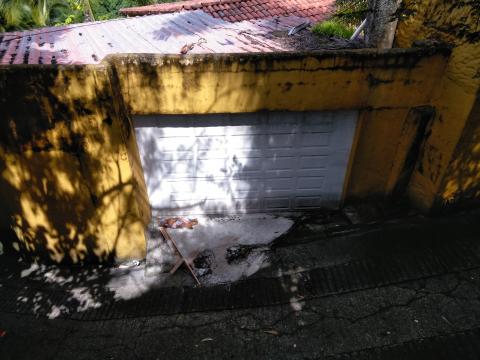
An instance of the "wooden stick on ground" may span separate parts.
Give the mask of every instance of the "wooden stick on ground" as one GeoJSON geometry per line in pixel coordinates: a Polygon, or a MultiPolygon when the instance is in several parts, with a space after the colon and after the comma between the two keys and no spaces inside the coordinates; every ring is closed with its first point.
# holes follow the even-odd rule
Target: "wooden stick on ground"
{"type": "MultiPolygon", "coordinates": [[[[161,226],[160,231],[164,237],[166,241],[171,241],[176,251],[182,259],[183,263],[185,263],[185,264],[192,275],[199,286],[201,286],[201,284],[199,280],[195,274],[192,268],[189,263],[188,259],[181,253],[177,245],[173,239],[167,231],[166,228],[161,226]]],[[[175,267],[178,268],[178,266],[175,267]]]]}
{"type": "MultiPolygon", "coordinates": [[[[172,274],[174,274],[182,264],[183,264],[184,260],[181,256],[170,271],[169,273],[172,274]]],[[[200,252],[198,251],[196,252],[194,252],[191,256],[187,258],[188,263],[192,266],[194,259],[197,257],[200,252]]],[[[173,250],[176,252],[174,248],[173,250]]],[[[173,248],[173,245],[172,246],[173,248]]]]}

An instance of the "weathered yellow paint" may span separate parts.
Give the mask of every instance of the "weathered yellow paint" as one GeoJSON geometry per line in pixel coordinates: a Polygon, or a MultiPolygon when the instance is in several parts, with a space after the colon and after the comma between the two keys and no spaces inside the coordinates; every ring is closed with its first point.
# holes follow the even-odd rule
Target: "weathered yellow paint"
{"type": "Polygon", "coordinates": [[[402,47],[410,47],[414,41],[425,40],[445,41],[453,45],[452,55],[445,70],[445,74],[439,82],[431,103],[436,109],[437,113],[430,130],[430,136],[425,140],[423,156],[419,160],[419,165],[413,175],[408,191],[411,198],[419,207],[427,210],[466,198],[473,199],[478,197],[478,192],[471,190],[478,187],[478,174],[473,170],[476,166],[478,159],[475,155],[478,143],[476,135],[480,122],[475,107],[480,87],[480,39],[478,35],[480,28],[480,6],[477,0],[461,0],[457,1],[441,0],[404,0],[404,7],[414,13],[401,21],[397,31],[396,44],[402,47]]]}
{"type": "Polygon", "coordinates": [[[443,205],[455,204],[480,199],[480,98],[477,96],[474,106],[467,120],[465,128],[454,153],[443,181],[440,196],[440,200],[443,205]]]}
{"type": "Polygon", "coordinates": [[[137,258],[145,255],[145,240],[144,229],[150,218],[150,210],[134,133],[128,114],[188,114],[253,112],[263,110],[284,110],[288,111],[354,109],[361,110],[361,128],[357,129],[355,152],[351,156],[345,194],[346,199],[389,196],[398,180],[405,158],[414,138],[415,130],[407,115],[412,107],[429,105],[438,81],[444,72],[450,50],[440,49],[360,50],[303,54],[282,54],[167,57],[143,55],[113,56],[98,66],[19,66],[0,68],[0,87],[5,95],[0,98],[2,117],[0,124],[0,191],[2,198],[7,199],[3,217],[4,225],[12,227],[20,241],[21,248],[36,255],[45,255],[56,262],[137,258]],[[17,85],[7,91],[6,87],[13,79],[17,85]]]}
{"type": "Polygon", "coordinates": [[[26,252],[58,262],[75,262],[144,257],[146,246],[144,229],[149,220],[150,212],[139,199],[146,197],[143,177],[133,170],[133,163],[138,168],[138,155],[133,131],[123,110],[121,100],[114,94],[108,66],[89,66],[60,68],[48,67],[20,67],[0,68],[0,86],[3,95],[0,104],[2,111],[0,142],[0,193],[6,206],[2,210],[2,225],[13,229],[18,239],[17,246],[26,252]],[[7,89],[8,84],[17,84],[7,89]]]}
{"type": "Polygon", "coordinates": [[[226,55],[222,56],[207,55],[186,57],[137,55],[115,56],[110,58],[118,74],[124,99],[131,114],[137,115],[154,114],[193,114],[251,112],[262,110],[286,110],[291,111],[402,107],[406,108],[428,103],[438,78],[443,74],[447,51],[429,49],[393,50],[385,51],[370,49],[362,50],[301,54],[226,55]]]}
{"type": "Polygon", "coordinates": [[[351,171],[347,193],[351,199],[364,199],[372,196],[382,198],[390,195],[393,188],[391,182],[397,179],[405,156],[413,139],[412,134],[403,134],[402,131],[409,109],[402,109],[375,110],[363,112],[361,116],[362,129],[356,149],[351,171]],[[396,163],[398,157],[403,157],[396,163]]]}
{"type": "Polygon", "coordinates": [[[364,119],[368,117],[365,116],[366,112],[361,112],[358,117],[355,131],[350,152],[342,190],[341,200],[340,202],[342,206],[347,199],[353,198],[357,195],[354,190],[350,188],[352,177],[352,173],[354,173],[354,166],[358,152],[359,145],[361,137],[364,131],[364,119]]]}

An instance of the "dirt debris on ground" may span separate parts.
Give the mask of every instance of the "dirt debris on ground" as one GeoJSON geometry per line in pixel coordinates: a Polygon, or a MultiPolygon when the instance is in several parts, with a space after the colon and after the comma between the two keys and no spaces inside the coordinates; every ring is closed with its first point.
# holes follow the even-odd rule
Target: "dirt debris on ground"
{"type": "MultiPolygon", "coordinates": [[[[195,228],[191,230],[184,226],[168,229],[170,235],[174,240],[185,257],[195,259],[193,263],[196,274],[202,277],[202,285],[212,285],[220,283],[231,282],[248,277],[255,273],[268,263],[269,244],[288,230],[295,223],[292,219],[278,215],[258,214],[243,214],[245,215],[221,216],[197,216],[195,228]]],[[[152,277],[167,273],[176,262],[176,258],[172,256],[161,235],[151,230],[148,246],[146,265],[146,270],[152,277]]],[[[168,281],[162,280],[161,283],[169,286],[172,281],[179,281],[183,284],[182,276],[183,272],[177,272],[168,281]]]]}
{"type": "Polygon", "coordinates": [[[228,263],[231,264],[237,262],[237,263],[243,260],[248,257],[251,252],[257,247],[255,246],[238,244],[240,245],[235,245],[231,247],[226,250],[226,256],[225,256],[228,263]]]}
{"type": "Polygon", "coordinates": [[[208,249],[207,249],[203,251],[194,259],[193,264],[198,276],[204,276],[208,275],[212,273],[212,267],[215,263],[215,255],[212,250],[208,249]]]}

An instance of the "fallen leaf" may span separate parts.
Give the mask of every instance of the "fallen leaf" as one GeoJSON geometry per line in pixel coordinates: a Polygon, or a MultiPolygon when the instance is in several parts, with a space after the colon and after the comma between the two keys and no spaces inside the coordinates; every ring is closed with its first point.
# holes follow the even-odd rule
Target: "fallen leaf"
{"type": "Polygon", "coordinates": [[[203,339],[202,338],[201,342],[213,341],[215,339],[211,338],[208,337],[203,339]]]}
{"type": "Polygon", "coordinates": [[[275,330],[264,330],[263,332],[271,335],[278,336],[279,334],[279,332],[275,330]]]}
{"type": "Polygon", "coordinates": [[[185,44],[181,49],[180,52],[181,54],[185,54],[187,53],[194,48],[195,44],[193,43],[189,44],[185,44]]]}

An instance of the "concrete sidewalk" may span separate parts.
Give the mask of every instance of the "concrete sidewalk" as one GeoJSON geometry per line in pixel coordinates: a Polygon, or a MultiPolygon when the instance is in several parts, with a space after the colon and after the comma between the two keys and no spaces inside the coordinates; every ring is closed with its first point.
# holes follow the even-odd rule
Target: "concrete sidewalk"
{"type": "Polygon", "coordinates": [[[30,265],[6,255],[0,256],[0,359],[84,359],[237,358],[288,359],[339,358],[412,359],[417,358],[476,359],[480,358],[480,211],[469,211],[448,216],[429,219],[419,216],[405,216],[352,223],[340,214],[305,216],[298,218],[290,232],[277,239],[269,252],[266,266],[251,277],[234,283],[197,288],[185,283],[183,287],[159,287],[145,281],[144,268],[123,269],[102,267],[74,269],[30,265]],[[119,297],[118,289],[137,287],[130,298],[119,297]]]}

